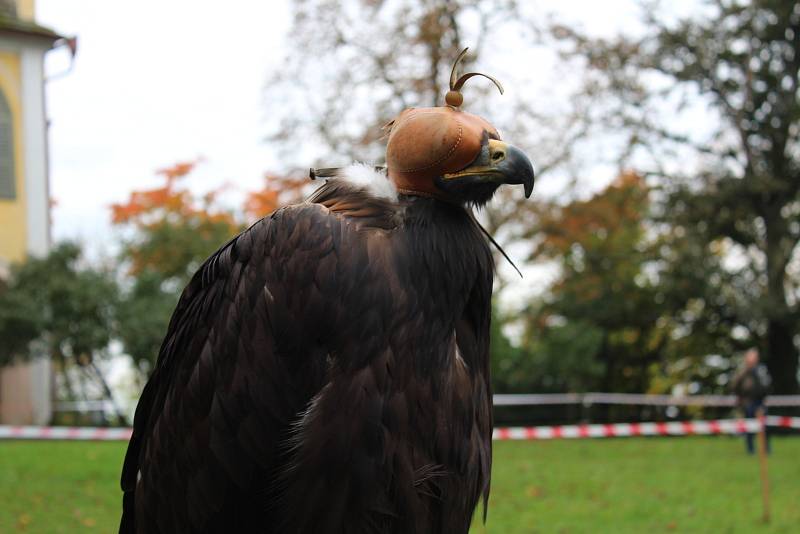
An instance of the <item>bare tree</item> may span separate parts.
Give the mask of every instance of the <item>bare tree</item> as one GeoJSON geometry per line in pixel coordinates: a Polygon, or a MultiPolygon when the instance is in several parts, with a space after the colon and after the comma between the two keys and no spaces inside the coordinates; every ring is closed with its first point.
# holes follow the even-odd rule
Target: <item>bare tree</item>
{"type": "MultiPolygon", "coordinates": [[[[676,240],[670,274],[685,269],[701,288],[685,297],[702,303],[702,318],[718,316],[734,322],[747,332],[745,343],[762,345],[778,393],[798,392],[798,335],[800,331],[800,297],[796,267],[800,261],[800,130],[800,4],[773,0],[715,0],[698,3],[693,14],[679,18],[662,2],[642,2],[643,24],[647,30],[643,35],[598,39],[567,25],[554,25],[550,34],[567,58],[584,67],[584,93],[602,94],[604,105],[598,109],[592,121],[604,124],[609,133],[623,138],[618,158],[645,169],[664,191],[662,221],[682,237],[676,240]],[[731,280],[709,292],[700,289],[716,285],[705,265],[723,249],[733,250],[741,266],[730,269],[731,280]]],[[[698,320],[684,326],[698,329],[698,320]]]]}
{"type": "MultiPolygon", "coordinates": [[[[504,85],[514,88],[501,98],[490,84],[473,83],[467,88],[465,110],[485,116],[502,129],[503,136],[532,154],[538,179],[572,159],[575,140],[585,136],[587,99],[559,109],[529,90],[541,69],[524,54],[536,46],[537,28],[521,5],[512,0],[352,0],[298,0],[292,3],[293,21],[289,36],[289,52],[278,70],[269,79],[265,94],[271,145],[281,152],[283,162],[302,169],[312,165],[337,166],[354,160],[381,163],[385,152],[383,126],[405,108],[443,105],[452,63],[464,46],[470,49],[461,68],[497,75],[500,69],[504,85]],[[522,35],[524,50],[504,40],[510,32],[522,35]]],[[[520,239],[534,214],[514,193],[503,192],[482,217],[488,229],[506,244],[520,239]]]]}
{"type": "MultiPolygon", "coordinates": [[[[468,0],[446,1],[419,0],[399,1],[354,0],[347,2],[328,0],[293,1],[293,23],[290,33],[289,52],[280,68],[267,82],[266,99],[269,121],[273,127],[269,138],[272,143],[295,144],[297,139],[306,140],[313,149],[315,158],[379,160],[382,156],[382,127],[405,107],[442,105],[452,61],[466,45],[471,51],[464,61],[465,68],[479,59],[489,33],[511,18],[516,8],[512,0],[468,0]]],[[[297,164],[307,166],[307,159],[297,164]]]]}

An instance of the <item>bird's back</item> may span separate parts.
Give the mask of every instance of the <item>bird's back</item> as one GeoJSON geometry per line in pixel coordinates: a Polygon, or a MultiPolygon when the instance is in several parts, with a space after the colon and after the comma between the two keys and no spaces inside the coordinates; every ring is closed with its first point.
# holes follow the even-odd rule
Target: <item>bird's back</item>
{"type": "Polygon", "coordinates": [[[184,292],[170,324],[157,365],[140,401],[121,478],[125,497],[121,532],[466,532],[479,495],[488,493],[491,428],[488,353],[492,258],[473,220],[464,209],[427,198],[380,199],[344,183],[331,181],[307,203],[276,212],[225,245],[203,265],[184,292]]]}

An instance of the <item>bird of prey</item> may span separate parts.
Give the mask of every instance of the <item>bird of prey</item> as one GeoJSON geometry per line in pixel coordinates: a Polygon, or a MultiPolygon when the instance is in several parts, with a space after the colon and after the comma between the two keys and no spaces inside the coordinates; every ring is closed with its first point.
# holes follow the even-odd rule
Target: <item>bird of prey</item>
{"type": "Polygon", "coordinates": [[[533,167],[523,152],[502,140],[488,121],[461,110],[463,82],[475,73],[457,78],[455,65],[445,107],[405,109],[390,125],[385,171],[361,165],[320,174],[334,175],[305,202],[277,210],[231,240],[205,261],[183,292],[169,324],[156,365],[139,401],[120,481],[124,495],[120,533],[467,533],[475,507],[489,495],[492,432],[489,345],[493,260],[486,238],[471,209],[487,203],[502,184],[524,184],[526,198],[533,188],[533,167]]]}

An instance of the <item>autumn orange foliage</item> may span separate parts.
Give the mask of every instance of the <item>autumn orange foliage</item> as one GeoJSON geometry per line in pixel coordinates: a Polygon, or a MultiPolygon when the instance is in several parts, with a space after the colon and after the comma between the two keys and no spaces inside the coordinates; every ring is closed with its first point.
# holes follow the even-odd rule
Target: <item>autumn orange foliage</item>
{"type": "Polygon", "coordinates": [[[131,227],[136,230],[137,238],[127,244],[127,255],[131,261],[131,274],[137,275],[147,268],[172,274],[180,271],[195,256],[209,254],[226,239],[240,231],[242,226],[233,213],[216,205],[217,196],[224,188],[217,189],[201,196],[194,195],[185,183],[185,179],[196,167],[198,160],[176,164],[156,171],[164,180],[164,185],[151,189],[131,192],[127,202],[111,205],[112,224],[131,227]]]}
{"type": "Polygon", "coordinates": [[[554,290],[563,292],[567,287],[586,300],[598,298],[609,289],[615,290],[620,280],[632,279],[640,265],[634,261],[624,261],[625,257],[631,256],[640,249],[644,233],[643,221],[646,216],[649,190],[643,177],[635,172],[624,172],[603,190],[586,200],[577,200],[565,205],[554,203],[544,203],[536,208],[539,220],[535,233],[538,241],[531,255],[532,259],[557,259],[565,263],[568,267],[563,278],[554,284],[554,290]]]}
{"type": "Polygon", "coordinates": [[[624,172],[619,176],[605,189],[588,200],[572,202],[564,206],[543,204],[538,211],[539,219],[538,233],[542,241],[537,252],[550,256],[562,255],[574,245],[596,240],[607,241],[611,237],[626,235],[631,231],[637,234],[640,230],[639,225],[645,215],[642,209],[644,200],[648,194],[647,186],[643,178],[635,172],[624,172]]]}
{"type": "Polygon", "coordinates": [[[188,216],[198,213],[198,209],[194,207],[195,203],[189,191],[178,187],[179,180],[189,174],[195,168],[197,161],[177,163],[171,167],[158,170],[156,173],[165,177],[165,185],[154,189],[131,192],[128,202],[111,205],[113,224],[137,223],[142,216],[160,210],[182,216],[188,216]]]}
{"type": "Polygon", "coordinates": [[[147,267],[166,273],[178,273],[184,264],[188,267],[201,256],[201,260],[244,227],[245,222],[262,217],[289,203],[300,201],[310,181],[297,177],[266,174],[263,189],[247,193],[241,210],[225,209],[219,205],[218,197],[231,186],[223,186],[202,195],[194,194],[185,181],[198,165],[199,159],[177,163],[156,172],[165,179],[162,186],[131,192],[128,201],[111,205],[112,224],[134,228],[137,237],[127,245],[127,254],[131,262],[131,271],[135,276],[147,267]]]}

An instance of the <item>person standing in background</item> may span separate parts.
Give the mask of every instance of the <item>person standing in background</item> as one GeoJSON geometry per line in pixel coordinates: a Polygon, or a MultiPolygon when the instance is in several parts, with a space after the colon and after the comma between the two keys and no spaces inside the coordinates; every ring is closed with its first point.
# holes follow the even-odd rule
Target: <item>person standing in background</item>
{"type": "MultiPolygon", "coordinates": [[[[751,347],[745,354],[743,367],[736,374],[732,382],[732,389],[737,398],[737,403],[742,409],[746,418],[757,418],[761,409],[766,415],[766,409],[764,401],[770,391],[771,378],[765,366],[759,363],[759,350],[751,347]]],[[[747,451],[750,455],[755,453],[755,442],[753,433],[746,433],[746,441],[747,451]]],[[[767,433],[766,449],[768,453],[770,449],[769,437],[767,433]]]]}

